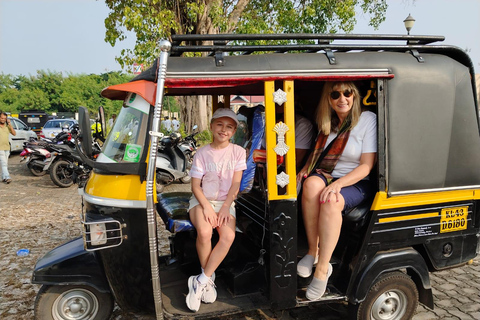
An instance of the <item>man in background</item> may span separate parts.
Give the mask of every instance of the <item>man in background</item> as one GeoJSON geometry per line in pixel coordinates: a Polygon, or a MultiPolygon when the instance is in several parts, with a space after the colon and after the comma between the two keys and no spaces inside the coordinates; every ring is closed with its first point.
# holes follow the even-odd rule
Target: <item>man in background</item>
{"type": "Polygon", "coordinates": [[[175,118],[177,117],[173,117],[172,122],[172,127],[174,132],[178,132],[180,127],[180,122],[175,118]]]}
{"type": "Polygon", "coordinates": [[[8,170],[8,160],[10,153],[9,134],[16,135],[16,133],[9,120],[5,112],[0,111],[0,163],[2,171],[2,181],[7,184],[11,183],[11,179],[8,170]]]}

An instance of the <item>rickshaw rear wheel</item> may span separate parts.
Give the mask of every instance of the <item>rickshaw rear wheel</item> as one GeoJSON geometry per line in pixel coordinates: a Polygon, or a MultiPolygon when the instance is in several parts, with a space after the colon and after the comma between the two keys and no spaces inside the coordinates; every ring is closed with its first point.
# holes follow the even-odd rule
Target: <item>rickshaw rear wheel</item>
{"type": "Polygon", "coordinates": [[[356,319],[363,320],[401,320],[412,319],[417,308],[419,296],[417,288],[413,280],[407,274],[400,272],[392,272],[380,276],[370,289],[364,301],[351,309],[354,313],[356,319]]]}
{"type": "Polygon", "coordinates": [[[34,310],[35,320],[71,320],[75,319],[90,320],[108,320],[112,314],[114,302],[111,294],[100,292],[92,287],[86,286],[49,286],[43,285],[39,291],[36,298],[34,310]]]}

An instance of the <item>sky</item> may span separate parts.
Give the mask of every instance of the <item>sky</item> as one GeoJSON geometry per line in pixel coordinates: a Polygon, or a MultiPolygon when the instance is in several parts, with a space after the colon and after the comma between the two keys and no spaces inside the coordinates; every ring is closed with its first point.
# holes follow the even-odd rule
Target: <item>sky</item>
{"type": "MultiPolygon", "coordinates": [[[[0,0],[0,73],[16,75],[36,75],[38,70],[76,74],[102,73],[121,70],[120,66],[115,60],[115,56],[119,56],[122,49],[127,48],[133,49],[135,42],[134,35],[112,47],[104,41],[105,33],[104,21],[109,11],[103,0],[0,0]]],[[[444,44],[453,45],[469,51],[476,71],[480,74],[480,0],[388,0],[388,7],[385,20],[376,31],[368,25],[368,17],[360,12],[357,17],[357,25],[353,33],[406,34],[403,20],[410,14],[416,20],[410,35],[445,35],[444,44]]]]}

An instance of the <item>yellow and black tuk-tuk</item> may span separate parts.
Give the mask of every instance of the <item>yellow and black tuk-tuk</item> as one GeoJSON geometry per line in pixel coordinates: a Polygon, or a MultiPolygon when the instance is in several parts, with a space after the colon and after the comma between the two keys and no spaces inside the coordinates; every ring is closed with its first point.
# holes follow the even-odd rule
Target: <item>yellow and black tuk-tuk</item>
{"type": "Polygon", "coordinates": [[[83,236],[54,249],[38,261],[33,274],[33,283],[43,284],[35,304],[35,319],[109,319],[115,301],[125,312],[152,313],[159,318],[211,317],[267,308],[277,310],[327,303],[348,303],[353,317],[360,319],[411,319],[419,302],[429,308],[434,307],[429,273],[463,265],[480,253],[480,172],[476,167],[480,161],[479,117],[473,65],[467,54],[457,47],[442,45],[440,36],[277,34],[273,35],[178,35],[160,43],[161,55],[154,65],[128,83],[108,87],[101,93],[104,97],[124,100],[124,105],[95,162],[88,159],[91,154],[88,112],[80,107],[80,124],[83,138],[81,146],[85,159],[94,169],[85,187],[81,188],[83,236]],[[236,204],[237,228],[235,243],[217,272],[217,302],[202,306],[195,315],[186,308],[187,278],[200,271],[194,243],[195,232],[187,213],[189,193],[155,193],[155,162],[159,136],[163,96],[210,96],[214,109],[222,98],[227,105],[233,95],[264,96],[265,105],[254,110],[251,146],[247,155],[248,162],[236,204]],[[378,162],[371,176],[377,187],[375,197],[345,214],[340,238],[332,259],[334,270],[328,284],[328,293],[317,303],[305,299],[305,284],[296,274],[297,258],[303,256],[307,250],[296,186],[294,115],[300,111],[313,120],[323,84],[327,81],[355,81],[363,96],[363,108],[377,114],[378,140],[378,162]],[[168,254],[160,254],[157,227],[162,223],[171,233],[168,254]],[[265,157],[254,156],[264,135],[266,144],[265,157]],[[183,57],[184,52],[208,52],[204,57],[183,57]],[[269,44],[269,40],[285,40],[284,45],[269,44]],[[284,107],[283,116],[276,115],[275,107],[284,107]],[[236,45],[258,40],[261,45],[236,45]],[[211,45],[189,45],[198,42],[210,41],[211,45]],[[315,40],[313,44],[302,44],[302,40],[315,40]]]}

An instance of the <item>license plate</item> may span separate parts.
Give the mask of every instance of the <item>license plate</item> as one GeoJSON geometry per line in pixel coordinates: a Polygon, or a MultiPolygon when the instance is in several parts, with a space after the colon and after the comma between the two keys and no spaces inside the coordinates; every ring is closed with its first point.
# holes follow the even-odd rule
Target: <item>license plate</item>
{"type": "Polygon", "coordinates": [[[468,207],[467,206],[463,207],[458,207],[448,208],[442,209],[441,213],[440,228],[440,233],[452,232],[454,231],[465,230],[467,227],[468,207]]]}

